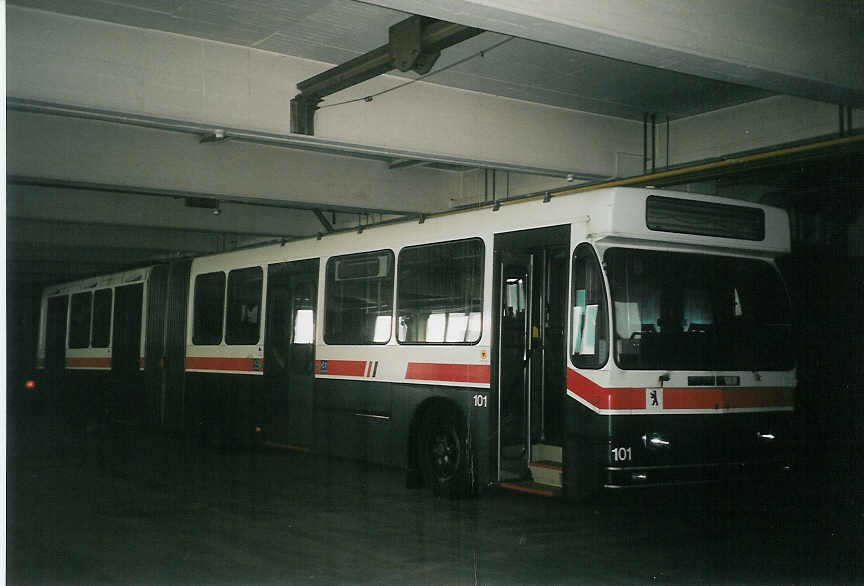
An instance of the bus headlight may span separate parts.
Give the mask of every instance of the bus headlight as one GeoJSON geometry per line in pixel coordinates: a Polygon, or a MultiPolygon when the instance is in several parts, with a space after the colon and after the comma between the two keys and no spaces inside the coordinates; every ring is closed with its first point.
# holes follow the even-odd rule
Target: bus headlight
{"type": "Polygon", "coordinates": [[[760,442],[767,443],[773,443],[776,439],[776,435],[773,433],[757,432],[756,434],[757,438],[760,442]]]}
{"type": "Polygon", "coordinates": [[[663,449],[669,449],[672,443],[655,432],[650,434],[646,434],[641,437],[646,448],[654,450],[663,449]]]}

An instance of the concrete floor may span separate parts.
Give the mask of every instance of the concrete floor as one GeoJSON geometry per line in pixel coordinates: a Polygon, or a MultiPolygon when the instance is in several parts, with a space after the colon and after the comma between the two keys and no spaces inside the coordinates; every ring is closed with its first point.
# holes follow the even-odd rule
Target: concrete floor
{"type": "Polygon", "coordinates": [[[46,417],[9,417],[7,579],[8,584],[643,584],[795,584],[864,582],[861,517],[822,500],[826,493],[814,492],[788,504],[777,504],[773,497],[755,494],[739,498],[721,520],[722,535],[705,535],[696,506],[682,516],[679,493],[650,494],[616,493],[580,505],[493,489],[468,502],[437,500],[425,491],[407,491],[401,471],[285,451],[220,452],[164,435],[116,429],[62,425],[46,417]]]}

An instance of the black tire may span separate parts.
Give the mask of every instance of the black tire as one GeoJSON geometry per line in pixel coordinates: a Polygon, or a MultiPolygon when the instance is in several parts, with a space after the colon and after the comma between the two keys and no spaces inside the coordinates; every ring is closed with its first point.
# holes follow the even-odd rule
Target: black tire
{"type": "Polygon", "coordinates": [[[465,423],[454,409],[448,409],[442,406],[436,406],[431,408],[424,418],[419,436],[418,449],[418,460],[424,482],[436,496],[451,498],[463,498],[473,494],[473,463],[469,442],[469,435],[465,423]]]}

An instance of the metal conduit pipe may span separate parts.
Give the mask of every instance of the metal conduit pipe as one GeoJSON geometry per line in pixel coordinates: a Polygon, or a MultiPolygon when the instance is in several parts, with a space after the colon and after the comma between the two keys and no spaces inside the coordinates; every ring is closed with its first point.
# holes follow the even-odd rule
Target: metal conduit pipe
{"type": "Polygon", "coordinates": [[[647,113],[643,113],[643,174],[647,172],[647,133],[648,115],[647,113]]]}
{"type": "Polygon", "coordinates": [[[652,173],[656,171],[656,114],[652,113],[651,116],[651,165],[652,173]]]}
{"type": "Polygon", "coordinates": [[[670,165],[669,163],[670,141],[670,117],[666,114],[666,143],[665,166],[668,169],[670,165]]]}

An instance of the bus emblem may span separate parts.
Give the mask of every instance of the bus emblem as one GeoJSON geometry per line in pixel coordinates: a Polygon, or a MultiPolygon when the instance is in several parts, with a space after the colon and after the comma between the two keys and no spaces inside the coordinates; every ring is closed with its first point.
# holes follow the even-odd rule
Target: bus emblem
{"type": "Polygon", "coordinates": [[[663,388],[646,388],[646,408],[650,410],[663,410],[663,388]]]}

